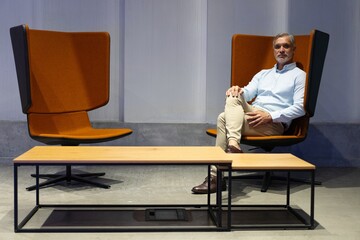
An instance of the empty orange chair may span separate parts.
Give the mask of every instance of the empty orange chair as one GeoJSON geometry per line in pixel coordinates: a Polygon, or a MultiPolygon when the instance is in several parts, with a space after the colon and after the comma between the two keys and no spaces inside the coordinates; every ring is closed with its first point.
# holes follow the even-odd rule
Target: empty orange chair
{"type": "MultiPolygon", "coordinates": [[[[27,115],[27,120],[30,137],[38,141],[50,145],[59,144],[65,146],[72,146],[87,143],[95,143],[113,140],[133,133],[131,129],[124,128],[110,129],[99,129],[93,128],[88,116],[88,111],[101,107],[107,104],[109,100],[110,50],[110,35],[106,32],[65,32],[34,30],[25,25],[11,27],[10,32],[14,55],[23,113],[27,115]]],[[[66,175],[45,175],[49,180],[39,184],[43,187],[62,181],[69,182],[73,180],[86,183],[105,188],[109,188],[111,186],[88,180],[84,177],[101,176],[105,173],[85,174],[72,174],[70,165],[66,165],[66,175]]],[[[34,189],[32,185],[28,190],[34,189]]]]}

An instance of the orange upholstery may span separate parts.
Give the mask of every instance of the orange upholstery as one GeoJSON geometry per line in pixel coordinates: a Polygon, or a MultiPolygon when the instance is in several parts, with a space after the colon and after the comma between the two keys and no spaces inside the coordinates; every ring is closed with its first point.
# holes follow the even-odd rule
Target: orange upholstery
{"type": "Polygon", "coordinates": [[[77,142],[80,141],[83,143],[99,142],[100,139],[107,140],[118,138],[118,136],[122,136],[131,133],[131,130],[124,128],[100,129],[92,128],[87,112],[82,111],[80,112],[74,112],[58,114],[29,114],[28,117],[29,127],[29,131],[33,138],[39,140],[43,139],[45,142],[47,138],[57,139],[55,138],[62,139],[57,143],[53,139],[52,144],[61,144],[62,141],[73,141],[77,142]]]}
{"type": "Polygon", "coordinates": [[[109,74],[110,38],[109,34],[104,32],[96,33],[76,33],[30,30],[27,27],[27,32],[30,72],[30,77],[32,104],[28,113],[56,113],[89,110],[97,108],[106,104],[109,98],[109,74]]]}
{"type": "Polygon", "coordinates": [[[257,36],[251,35],[235,34],[232,38],[232,45],[231,68],[231,86],[237,85],[241,87],[246,86],[255,74],[261,70],[271,68],[274,66],[275,62],[272,49],[272,37],[266,36],[257,36]]]}
{"type": "MultiPolygon", "coordinates": [[[[232,38],[231,81],[231,86],[237,85],[241,87],[246,86],[256,73],[263,69],[269,69],[273,67],[276,62],[273,53],[273,37],[269,36],[259,36],[251,35],[235,34],[232,38]]],[[[279,145],[290,145],[303,139],[305,139],[308,127],[309,120],[309,116],[307,115],[298,119],[294,120],[290,128],[286,131],[284,135],[268,136],[242,136],[241,143],[265,147],[274,144],[275,142],[279,145]],[[287,141],[280,141],[283,139],[287,141]]],[[[299,68],[303,69],[307,73],[309,72],[310,56],[312,45],[312,41],[311,41],[314,31],[312,31],[310,35],[299,36],[295,36],[296,45],[297,47],[295,53],[294,60],[299,68]]],[[[216,129],[208,129],[207,133],[212,136],[216,136],[216,129]]],[[[306,81],[309,82],[308,74],[306,81]]],[[[306,93],[304,101],[306,101],[306,93]]]]}
{"type": "MultiPolygon", "coordinates": [[[[274,58],[272,45],[273,37],[267,36],[259,36],[251,35],[235,34],[232,38],[231,84],[232,86],[235,85],[243,86],[247,85],[254,75],[261,70],[272,68],[276,62],[274,58]]],[[[309,42],[310,36],[295,36],[297,46],[294,60],[297,64],[297,66],[305,71],[308,70],[309,64],[309,53],[311,50],[310,40],[309,42]]]]}
{"type": "Polygon", "coordinates": [[[61,32],[29,29],[28,25],[22,25],[11,29],[12,38],[21,95],[27,95],[22,98],[23,111],[27,114],[29,131],[32,138],[47,144],[76,144],[107,141],[130,134],[132,130],[127,128],[115,129],[94,129],[91,125],[87,112],[107,104],[109,100],[110,56],[110,35],[106,32],[61,32]],[[26,48],[21,48],[25,41],[26,48]]]}

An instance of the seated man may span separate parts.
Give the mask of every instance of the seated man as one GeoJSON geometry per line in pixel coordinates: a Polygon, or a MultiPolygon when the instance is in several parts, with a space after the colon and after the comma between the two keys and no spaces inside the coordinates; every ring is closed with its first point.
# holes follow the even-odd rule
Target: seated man
{"type": "MultiPolygon", "coordinates": [[[[233,86],[226,91],[226,99],[225,110],[218,116],[216,145],[219,146],[228,153],[242,153],[240,146],[241,134],[257,136],[278,135],[283,134],[287,127],[290,126],[292,120],[305,114],[303,107],[306,73],[297,67],[295,62],[293,62],[293,58],[296,47],[294,37],[287,33],[282,33],[274,37],[273,46],[274,56],[276,60],[276,65],[272,68],[261,71],[255,75],[248,85],[242,88],[238,86],[233,86]],[[247,102],[255,98],[251,105],[247,102]]],[[[208,190],[208,182],[206,178],[203,183],[193,188],[191,192],[199,194],[206,194],[208,190]]],[[[212,165],[210,184],[210,193],[216,192],[216,168],[212,165]]],[[[223,184],[223,190],[226,190],[226,184],[223,184]]]]}

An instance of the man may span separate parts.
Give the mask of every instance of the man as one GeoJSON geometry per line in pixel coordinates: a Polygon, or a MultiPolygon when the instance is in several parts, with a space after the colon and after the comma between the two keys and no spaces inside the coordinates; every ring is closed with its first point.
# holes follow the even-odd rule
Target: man
{"type": "MultiPolygon", "coordinates": [[[[273,49],[276,62],[275,66],[270,69],[263,70],[256,74],[246,87],[242,88],[238,86],[233,86],[226,91],[226,102],[224,112],[218,116],[216,145],[219,146],[228,153],[242,153],[240,142],[242,134],[263,136],[270,135],[282,135],[293,119],[303,116],[305,113],[303,107],[304,93],[306,73],[297,67],[293,60],[296,47],[294,37],[287,33],[282,33],[274,37],[273,44],[273,49]],[[247,102],[254,98],[252,105],[247,102]]],[[[193,188],[191,192],[199,194],[206,194],[208,190],[208,181],[206,178],[203,183],[193,188]]],[[[212,165],[210,181],[210,193],[216,192],[216,168],[212,165]]],[[[222,190],[226,190],[226,184],[222,184],[223,188],[222,190]]]]}

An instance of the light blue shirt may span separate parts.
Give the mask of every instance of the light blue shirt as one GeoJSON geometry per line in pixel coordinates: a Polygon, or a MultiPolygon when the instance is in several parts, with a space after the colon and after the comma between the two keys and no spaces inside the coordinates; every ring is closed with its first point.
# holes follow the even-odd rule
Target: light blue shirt
{"type": "Polygon", "coordinates": [[[303,106],[306,75],[304,71],[296,67],[296,63],[291,63],[284,66],[282,70],[277,70],[276,65],[271,69],[263,70],[256,74],[246,87],[244,87],[244,95],[246,102],[256,98],[252,104],[254,106],[262,109],[268,112],[271,116],[274,122],[280,122],[285,123],[288,127],[293,119],[303,116],[305,113],[303,106]]]}

